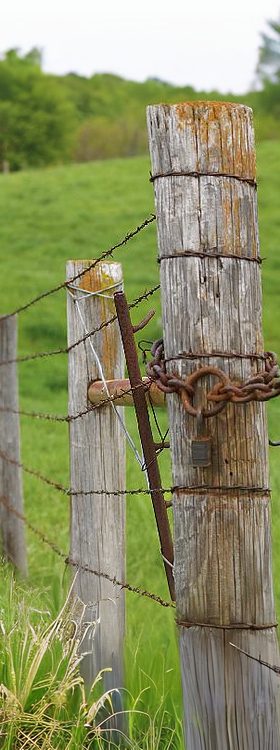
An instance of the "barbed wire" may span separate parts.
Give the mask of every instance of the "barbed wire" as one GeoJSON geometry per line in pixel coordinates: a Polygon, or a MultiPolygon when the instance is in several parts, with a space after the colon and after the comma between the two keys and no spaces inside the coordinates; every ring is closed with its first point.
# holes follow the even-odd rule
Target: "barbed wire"
{"type": "MultiPolygon", "coordinates": [[[[150,490],[141,488],[137,489],[117,490],[110,491],[105,488],[86,490],[80,489],[76,490],[68,488],[61,483],[44,476],[40,471],[27,466],[23,463],[5,453],[4,451],[0,450],[0,459],[21,469],[26,473],[32,476],[66,496],[70,497],[77,496],[88,496],[93,494],[98,495],[118,496],[121,495],[134,495],[141,494],[150,495],[150,490]]],[[[165,489],[166,493],[171,491],[171,489],[165,489]]],[[[159,491],[155,487],[154,492],[159,491]]]]}
{"type": "MultiPolygon", "coordinates": [[[[119,401],[122,396],[130,394],[134,391],[142,387],[142,383],[139,383],[139,385],[118,391],[118,393],[102,399],[101,401],[95,404],[91,404],[85,409],[73,415],[59,415],[26,410],[22,409],[15,409],[10,407],[0,406],[0,413],[8,413],[20,416],[24,416],[40,420],[63,423],[69,423],[77,420],[91,413],[92,412],[105,406],[112,402],[119,401]]],[[[147,393],[151,384],[146,384],[145,388],[147,393]]]]}
{"type": "Polygon", "coordinates": [[[43,299],[63,289],[96,267],[96,265],[112,255],[115,250],[124,246],[150,224],[154,222],[157,217],[152,213],[151,216],[146,218],[141,224],[136,227],[136,229],[128,232],[123,239],[102,253],[85,269],[66,281],[64,281],[50,289],[41,293],[31,300],[12,311],[12,312],[2,316],[2,319],[6,319],[14,316],[26,310],[43,299]]]}
{"type": "Polygon", "coordinates": [[[26,473],[36,478],[66,496],[71,497],[98,495],[103,495],[115,497],[129,495],[148,495],[160,491],[165,494],[190,493],[206,494],[209,493],[217,494],[222,493],[257,493],[261,495],[270,495],[270,491],[269,487],[250,486],[240,485],[209,485],[205,484],[189,485],[176,485],[164,488],[162,487],[147,489],[140,488],[107,490],[106,488],[92,488],[88,490],[68,488],[61,484],[43,475],[35,469],[29,467],[0,450],[0,459],[23,470],[26,473]]]}
{"type": "MultiPolygon", "coordinates": [[[[132,452],[136,460],[142,469],[143,460],[140,455],[133,439],[128,430],[121,412],[115,405],[114,401],[110,398],[110,394],[107,383],[102,363],[97,351],[93,344],[91,337],[89,340],[89,345],[93,359],[97,367],[97,369],[107,397],[109,400],[112,411],[119,423],[119,425],[132,452]]],[[[88,333],[86,322],[80,305],[81,301],[76,294],[69,290],[68,291],[73,300],[85,334],[88,333]]]]}
{"type": "MultiPolygon", "coordinates": [[[[70,345],[70,346],[53,350],[40,352],[0,361],[0,367],[11,364],[17,363],[21,363],[38,359],[45,358],[62,354],[67,354],[75,348],[86,341],[90,337],[94,335],[110,325],[117,320],[117,316],[113,315],[112,317],[86,334],[77,341],[70,345]]],[[[133,309],[154,294],[160,288],[160,284],[159,284],[143,293],[129,304],[129,309],[133,309]]]]}
{"type": "Polygon", "coordinates": [[[78,562],[67,555],[59,548],[57,544],[48,538],[44,533],[28,520],[26,516],[21,513],[10,504],[6,497],[0,496],[0,501],[3,506],[20,520],[45,544],[58,556],[64,561],[65,565],[73,567],[79,571],[90,573],[96,576],[96,577],[104,579],[119,587],[142,597],[148,598],[166,608],[175,608],[175,604],[173,602],[164,600],[162,597],[138,586],[134,586],[126,581],[120,581],[117,577],[78,562]]]}

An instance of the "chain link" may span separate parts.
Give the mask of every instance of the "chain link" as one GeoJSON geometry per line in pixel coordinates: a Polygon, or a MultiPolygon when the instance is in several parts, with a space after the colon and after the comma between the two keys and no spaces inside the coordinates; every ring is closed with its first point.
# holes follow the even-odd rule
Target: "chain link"
{"type": "Polygon", "coordinates": [[[280,395],[280,373],[275,352],[264,352],[265,369],[242,382],[230,380],[229,376],[221,369],[213,366],[202,366],[193,371],[189,376],[181,377],[177,372],[167,373],[166,368],[166,361],[164,357],[164,345],[162,339],[157,339],[151,348],[152,359],[146,367],[149,378],[156,383],[159,389],[166,393],[178,393],[185,409],[189,414],[196,417],[201,413],[206,418],[216,415],[225,408],[228,402],[239,404],[254,401],[262,402],[267,401],[280,395]],[[214,404],[208,409],[198,409],[193,404],[195,393],[195,387],[199,380],[209,375],[218,378],[218,382],[209,390],[206,397],[208,402],[214,404]]]}

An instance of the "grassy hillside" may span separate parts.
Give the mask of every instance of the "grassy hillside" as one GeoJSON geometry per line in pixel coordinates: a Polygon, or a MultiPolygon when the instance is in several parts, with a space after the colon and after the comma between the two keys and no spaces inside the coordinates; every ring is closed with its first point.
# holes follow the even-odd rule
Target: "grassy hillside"
{"type": "MultiPolygon", "coordinates": [[[[146,157],[17,173],[0,177],[1,314],[6,312],[63,279],[66,260],[70,258],[94,258],[137,225],[154,210],[153,190],[149,182],[149,164],[146,157]]],[[[128,613],[128,680],[135,694],[144,686],[150,686],[150,692],[159,700],[162,690],[178,707],[180,699],[179,679],[177,669],[176,642],[171,616],[155,604],[140,600],[132,595],[127,595],[128,613]],[[132,677],[135,652],[137,652],[137,672],[132,677]],[[151,685],[154,678],[158,687],[151,685]]],[[[280,222],[279,205],[280,183],[280,143],[261,143],[258,150],[259,204],[261,240],[261,253],[266,259],[263,265],[264,314],[265,346],[280,353],[280,310],[277,299],[280,282],[280,222]]],[[[127,579],[168,597],[161,563],[149,498],[128,499],[128,554],[127,579]]],[[[19,368],[21,406],[25,408],[56,413],[67,413],[67,357],[61,356],[22,364],[19,368]]],[[[63,424],[46,423],[22,418],[22,456],[26,463],[62,483],[68,484],[68,460],[67,427],[63,424]]],[[[19,352],[23,354],[32,351],[51,349],[66,345],[65,292],[61,291],[22,314],[19,319],[19,352]]],[[[67,551],[68,543],[68,506],[64,497],[40,484],[36,479],[24,477],[27,516],[67,551]]],[[[158,281],[158,274],[155,225],[151,225],[114,256],[123,263],[126,290],[129,300],[158,281]]],[[[57,579],[63,575],[63,565],[30,533],[28,537],[31,582],[51,589],[57,597],[57,579]]],[[[278,610],[280,614],[279,494],[280,488],[279,455],[275,447],[271,452],[271,460],[275,587],[278,610]]],[[[268,405],[270,436],[279,440],[280,401],[274,400],[268,405]]],[[[152,299],[158,313],[145,332],[145,337],[156,338],[161,331],[159,294],[152,299]]],[[[143,477],[128,453],[128,486],[143,485],[143,477]]],[[[163,481],[170,483],[168,457],[161,458],[163,481]]],[[[152,304],[147,303],[134,313],[134,321],[139,320],[152,304]]],[[[128,418],[130,430],[137,435],[131,412],[128,418]]],[[[166,416],[162,413],[159,417],[164,424],[166,416]]]]}

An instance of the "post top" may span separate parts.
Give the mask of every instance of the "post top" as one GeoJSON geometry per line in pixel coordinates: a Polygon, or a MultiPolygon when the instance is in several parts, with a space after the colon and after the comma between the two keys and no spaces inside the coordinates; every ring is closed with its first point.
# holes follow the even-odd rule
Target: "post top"
{"type": "Polygon", "coordinates": [[[106,265],[107,266],[119,266],[122,264],[118,261],[104,260],[94,259],[96,258],[92,258],[90,259],[69,259],[68,258],[67,263],[73,264],[77,264],[87,267],[85,266],[90,266],[94,263],[98,261],[98,266],[106,265]]]}
{"type": "Polygon", "coordinates": [[[174,108],[186,108],[190,107],[195,110],[196,109],[214,109],[218,112],[220,110],[228,109],[229,111],[235,109],[248,111],[252,112],[252,108],[242,103],[220,100],[187,100],[182,102],[174,103],[166,103],[164,102],[148,106],[148,109],[153,108],[159,108],[163,107],[171,110],[174,108]]]}
{"type": "Polygon", "coordinates": [[[162,104],[152,105],[147,108],[147,118],[153,173],[176,172],[188,173],[195,172],[202,174],[214,173],[231,176],[235,175],[242,179],[255,180],[256,174],[255,151],[252,109],[245,105],[234,102],[218,101],[205,101],[199,100],[182,102],[173,104],[162,104]]]}

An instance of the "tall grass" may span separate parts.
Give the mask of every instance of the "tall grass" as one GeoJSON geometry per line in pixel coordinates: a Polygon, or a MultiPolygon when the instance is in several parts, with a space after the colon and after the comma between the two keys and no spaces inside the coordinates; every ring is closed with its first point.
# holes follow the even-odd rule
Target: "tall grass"
{"type": "Polygon", "coordinates": [[[112,691],[102,692],[102,673],[98,674],[88,694],[85,689],[84,683],[79,671],[79,664],[83,657],[83,644],[85,629],[82,623],[85,608],[79,599],[72,597],[71,589],[62,608],[54,619],[46,607],[47,595],[23,586],[16,582],[12,570],[2,562],[0,626],[0,750],[31,750],[31,748],[43,750],[91,750],[103,747],[119,747],[120,742],[128,748],[151,750],[181,748],[181,730],[180,721],[166,711],[164,689],[159,696],[160,687],[151,681],[149,686],[142,688],[136,698],[126,692],[125,697],[128,733],[115,730],[112,691]],[[157,706],[152,717],[145,709],[145,693],[151,689],[155,691],[157,706]]]}
{"type": "Polygon", "coordinates": [[[2,601],[0,625],[1,654],[0,669],[0,747],[6,750],[40,748],[44,750],[55,748],[70,750],[77,748],[92,748],[102,735],[102,726],[99,722],[101,708],[107,703],[108,711],[113,710],[110,693],[99,696],[95,695],[97,685],[102,675],[98,675],[89,696],[86,696],[84,684],[79,672],[79,664],[82,658],[83,636],[82,622],[84,607],[80,601],[72,597],[71,590],[62,609],[54,620],[50,621],[50,613],[35,606],[33,602],[41,598],[35,592],[24,590],[16,585],[13,575],[5,566],[2,575],[2,601]]]}
{"type": "MultiPolygon", "coordinates": [[[[2,273],[1,312],[6,313],[14,307],[63,279],[66,259],[72,258],[94,258],[139,224],[154,208],[153,193],[149,180],[149,163],[146,157],[82,165],[0,176],[0,248],[2,273]]],[[[129,722],[134,747],[164,746],[169,740],[175,748],[180,746],[180,725],[176,718],[181,709],[181,696],[176,637],[172,614],[153,603],[128,594],[127,601],[126,677],[129,722]]],[[[265,349],[275,350],[280,356],[279,253],[280,231],[279,206],[280,182],[280,143],[267,142],[258,147],[259,212],[261,239],[261,254],[266,259],[262,267],[264,302],[265,349]]],[[[148,497],[127,497],[127,580],[168,597],[154,521],[148,497]]],[[[19,369],[21,407],[29,410],[67,413],[67,360],[62,356],[22,364],[19,369]]],[[[68,486],[68,438],[66,425],[39,422],[21,418],[22,456],[25,463],[68,486]]],[[[65,296],[62,291],[19,316],[19,353],[57,348],[66,344],[65,296]]],[[[69,509],[65,497],[41,485],[33,477],[24,476],[25,511],[31,522],[38,526],[67,553],[69,540],[69,509]]],[[[123,262],[126,295],[132,300],[141,291],[158,283],[156,227],[152,225],[116,254],[114,259],[123,262]]],[[[59,581],[64,572],[61,561],[29,532],[27,533],[31,586],[49,589],[46,598],[53,617],[31,613],[30,621],[33,628],[38,617],[40,627],[51,626],[62,606],[59,581]]],[[[279,492],[280,488],[279,449],[271,448],[271,457],[274,581],[277,610],[280,611],[280,533],[279,492]]],[[[132,313],[135,324],[153,305],[157,314],[145,332],[145,338],[154,339],[161,335],[160,294],[132,313]]],[[[276,399],[268,405],[270,437],[279,440],[280,399],[276,399]]],[[[137,473],[128,451],[127,487],[144,486],[143,475],[137,473]]],[[[160,458],[163,485],[170,486],[169,459],[167,450],[160,458]]],[[[126,416],[129,429],[137,441],[137,431],[132,411],[127,410],[126,416]]],[[[0,584],[4,625],[9,632],[5,613],[8,605],[5,592],[0,584]]],[[[10,627],[19,620],[18,603],[11,617],[10,627]]],[[[167,414],[159,413],[162,429],[166,427],[167,414]]],[[[23,600],[32,603],[27,592],[23,600]]],[[[22,624],[21,639],[25,631],[23,616],[22,624]]]]}

